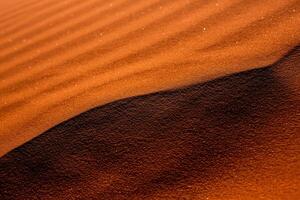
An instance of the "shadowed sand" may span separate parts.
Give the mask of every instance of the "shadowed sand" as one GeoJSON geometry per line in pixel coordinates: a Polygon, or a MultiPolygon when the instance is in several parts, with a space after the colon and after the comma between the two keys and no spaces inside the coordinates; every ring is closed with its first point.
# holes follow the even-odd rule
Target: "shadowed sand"
{"type": "Polygon", "coordinates": [[[300,49],[298,48],[274,65],[267,68],[253,70],[229,76],[171,92],[162,92],[140,97],[131,98],[115,102],[86,112],[49,130],[40,136],[5,155],[0,160],[0,199],[43,199],[47,200],[54,199],[118,199],[174,199],[217,200],[230,199],[255,200],[259,199],[276,200],[299,200],[300,133],[300,49]]]}
{"type": "Polygon", "coordinates": [[[300,0],[214,0],[210,1],[198,0],[152,0],[148,1],[114,0],[110,1],[98,0],[81,1],[77,0],[60,1],[56,0],[34,1],[27,2],[15,0],[15,4],[1,2],[0,28],[0,156],[37,136],[48,129],[89,109],[124,98],[176,88],[213,79],[234,73],[270,65],[279,59],[300,42],[300,0]]]}

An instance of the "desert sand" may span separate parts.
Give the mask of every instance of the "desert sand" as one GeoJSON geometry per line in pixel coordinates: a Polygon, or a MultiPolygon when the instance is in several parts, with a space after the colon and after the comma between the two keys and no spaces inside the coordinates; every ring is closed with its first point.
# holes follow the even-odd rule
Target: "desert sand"
{"type": "MultiPolygon", "coordinates": [[[[49,129],[86,111],[121,99],[180,88],[203,83],[242,72],[264,67],[280,65],[282,59],[298,45],[300,40],[300,0],[214,0],[210,1],[200,0],[151,0],[147,1],[135,0],[90,0],[86,1],[76,0],[45,0],[41,1],[33,0],[25,1],[13,0],[11,1],[0,1],[0,155],[6,159],[5,154],[43,133],[47,135],[49,129]]],[[[284,71],[284,67],[277,67],[281,75],[280,84],[286,84],[286,96],[278,100],[287,105],[292,98],[295,111],[289,110],[292,118],[287,118],[288,113],[270,115],[270,119],[279,120],[291,119],[292,123],[282,127],[281,131],[291,129],[290,136],[296,129],[299,121],[295,120],[299,115],[299,109],[298,80],[293,78],[293,74],[299,74],[299,65],[292,70],[284,71]]],[[[292,57],[288,57],[287,66],[294,66],[297,61],[288,61],[300,56],[294,52],[292,57]]],[[[292,178],[293,183],[288,182],[286,191],[295,194],[289,190],[295,187],[296,181],[292,178]]],[[[119,174],[106,173],[108,181],[118,178],[119,174]]],[[[260,130],[268,137],[270,133],[270,120],[267,127],[260,130]]],[[[165,191],[167,196],[177,193],[175,188],[165,191]]],[[[280,102],[270,100],[268,105],[282,106],[280,102]]],[[[293,165],[285,178],[295,175],[293,165]]],[[[151,198],[158,198],[163,193],[151,193],[151,198]]],[[[268,80],[265,85],[256,86],[263,90],[269,84],[268,80]]],[[[218,101],[227,101],[225,93],[218,101]]],[[[269,190],[269,194],[283,195],[269,190]]],[[[235,124],[234,119],[228,119],[231,124],[235,124]]],[[[271,108],[265,112],[276,112],[271,108]]],[[[218,125],[205,123],[209,127],[218,125]]],[[[252,176],[250,172],[241,176],[252,176]]],[[[49,140],[53,143],[60,140],[59,136],[55,141],[49,140]]],[[[222,186],[208,186],[215,189],[222,186]]],[[[46,198],[57,199],[54,195],[46,198]]],[[[6,157],[14,155],[14,151],[6,157]]],[[[224,182],[232,180],[224,178],[224,182]]],[[[244,107],[250,102],[245,101],[244,107]]],[[[260,168],[255,164],[255,170],[260,168]]],[[[198,189],[195,185],[193,192],[198,189]]],[[[203,121],[206,114],[202,114],[203,121]]],[[[280,139],[273,139],[279,143],[280,139]]],[[[264,174],[263,170],[257,173],[264,174]]],[[[226,118],[226,114],[220,115],[226,118]]],[[[285,145],[292,141],[288,140],[285,145]]]]}
{"type": "Polygon", "coordinates": [[[162,199],[214,200],[235,199],[251,200],[264,199],[277,200],[282,199],[299,200],[300,133],[300,112],[300,49],[297,48],[274,65],[229,76],[179,90],[126,99],[101,106],[62,123],[7,154],[0,159],[0,199],[6,200],[43,199],[47,200],[68,199],[162,199]]]}
{"type": "Polygon", "coordinates": [[[14,3],[1,3],[0,40],[0,123],[0,156],[59,123],[97,106],[123,98],[176,88],[195,83],[207,81],[222,76],[271,64],[280,58],[299,42],[300,28],[299,0],[274,0],[256,1],[250,0],[198,1],[179,1],[163,0],[140,1],[120,0],[107,1],[95,0],[86,1],[70,0],[66,1],[47,0],[30,2],[18,1],[14,3]]]}

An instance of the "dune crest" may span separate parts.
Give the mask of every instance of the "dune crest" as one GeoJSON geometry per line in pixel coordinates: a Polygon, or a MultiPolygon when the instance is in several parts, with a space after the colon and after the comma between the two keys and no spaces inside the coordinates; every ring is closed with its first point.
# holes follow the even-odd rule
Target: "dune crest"
{"type": "Polygon", "coordinates": [[[266,66],[274,63],[300,42],[300,0],[215,0],[211,1],[197,0],[155,0],[145,1],[115,0],[111,1],[95,0],[84,1],[72,0],[65,1],[51,0],[41,2],[32,0],[30,4],[15,0],[17,4],[0,4],[3,12],[0,17],[0,156],[28,141],[50,128],[87,110],[123,98],[177,88],[192,84],[206,81],[238,72],[266,66]]]}

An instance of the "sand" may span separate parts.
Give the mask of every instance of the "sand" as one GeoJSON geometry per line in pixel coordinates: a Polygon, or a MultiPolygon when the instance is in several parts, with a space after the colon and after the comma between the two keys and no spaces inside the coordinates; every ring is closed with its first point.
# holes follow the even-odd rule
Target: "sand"
{"type": "Polygon", "coordinates": [[[0,158],[0,199],[6,200],[43,199],[47,200],[70,199],[153,199],[172,200],[176,199],[203,200],[245,199],[249,200],[266,199],[279,200],[284,199],[299,200],[300,132],[300,48],[298,47],[274,65],[265,68],[253,70],[228,76],[174,91],[163,92],[126,99],[98,107],[62,123],[0,158]]]}
{"type": "Polygon", "coordinates": [[[300,0],[143,0],[67,0],[63,1],[53,0],[12,0],[0,2],[0,199],[185,199],[299,199],[299,162],[300,62],[299,50],[300,32],[300,0]]]}
{"type": "MultiPolygon", "coordinates": [[[[247,70],[269,66],[279,60],[298,44],[300,39],[300,0],[214,0],[210,1],[190,0],[151,0],[147,1],[115,0],[110,1],[98,0],[81,1],[77,0],[57,1],[59,0],[29,1],[12,0],[0,2],[0,156],[1,156],[57,125],[90,109],[124,98],[179,88],[197,83],[201,83],[247,70]]],[[[293,81],[292,86],[300,83],[293,81]]]]}

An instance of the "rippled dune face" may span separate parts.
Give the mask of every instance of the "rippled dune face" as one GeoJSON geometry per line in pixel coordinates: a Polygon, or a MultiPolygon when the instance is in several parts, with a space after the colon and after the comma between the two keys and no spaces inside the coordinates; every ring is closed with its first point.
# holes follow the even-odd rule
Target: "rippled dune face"
{"type": "Polygon", "coordinates": [[[99,0],[43,0],[13,1],[0,1],[0,199],[104,199],[295,199],[299,199],[300,131],[300,73],[299,69],[300,11],[300,0],[158,0],[113,0],[109,1],[99,0]]]}

